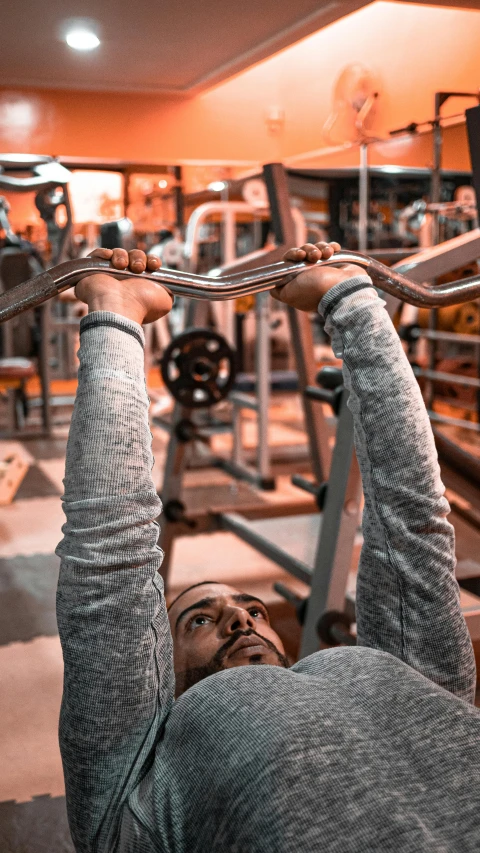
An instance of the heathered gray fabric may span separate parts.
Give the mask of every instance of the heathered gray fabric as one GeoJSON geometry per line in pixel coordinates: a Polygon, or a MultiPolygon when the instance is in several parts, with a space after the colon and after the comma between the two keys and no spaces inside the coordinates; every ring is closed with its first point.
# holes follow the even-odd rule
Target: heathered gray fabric
{"type": "MultiPolygon", "coordinates": [[[[287,669],[269,666],[241,667],[219,673],[198,683],[174,702],[171,639],[158,569],[162,555],[157,545],[159,502],[150,477],[152,462],[141,345],[130,333],[141,327],[115,315],[97,312],[82,320],[79,386],[68,446],[64,506],[67,518],[58,552],[62,559],[58,595],[58,620],[65,661],[65,685],[60,727],[70,824],[77,851],[125,853],[291,853],[295,851],[429,853],[468,853],[480,850],[478,807],[480,800],[480,714],[471,704],[475,682],[474,660],[454,578],[454,542],[430,428],[417,384],[382,302],[370,286],[335,303],[327,320],[336,353],[342,354],[366,496],[363,548],[358,577],[358,647],[321,651],[287,669]]],[[[333,288],[321,305],[326,308],[353,280],[333,288]]]]}

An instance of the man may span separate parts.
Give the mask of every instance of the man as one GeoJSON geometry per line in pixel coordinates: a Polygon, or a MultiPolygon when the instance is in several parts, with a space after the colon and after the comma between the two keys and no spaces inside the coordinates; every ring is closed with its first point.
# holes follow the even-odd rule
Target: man
{"type": "MultiPolygon", "coordinates": [[[[428,418],[415,379],[380,298],[360,268],[312,266],[272,295],[299,310],[321,310],[337,356],[342,356],[365,492],[364,541],[358,576],[357,603],[358,647],[322,650],[288,669],[280,640],[269,625],[262,603],[224,585],[201,584],[178,598],[167,615],[159,569],[163,555],[157,545],[160,504],[150,474],[152,465],[141,326],[168,313],[172,297],[160,286],[137,277],[121,282],[104,275],[91,275],[76,286],[90,313],[82,320],[79,382],[67,453],[64,505],[67,518],[58,552],[61,558],[57,611],[65,665],[60,731],[71,830],[78,853],[178,853],[290,853],[294,851],[432,853],[479,851],[478,803],[480,799],[480,715],[473,705],[476,667],[454,576],[454,542],[428,418]]],[[[158,269],[158,261],[139,252],[96,250],[96,257],[109,258],[116,269],[158,269]]],[[[285,255],[292,262],[330,257],[338,245],[308,244],[285,255]]]]}
{"type": "Polygon", "coordinates": [[[170,626],[174,642],[174,666],[177,697],[204,678],[225,669],[246,665],[265,664],[288,667],[288,662],[282,642],[270,625],[268,611],[264,603],[259,599],[225,585],[207,581],[190,587],[178,596],[169,609],[170,626]]]}

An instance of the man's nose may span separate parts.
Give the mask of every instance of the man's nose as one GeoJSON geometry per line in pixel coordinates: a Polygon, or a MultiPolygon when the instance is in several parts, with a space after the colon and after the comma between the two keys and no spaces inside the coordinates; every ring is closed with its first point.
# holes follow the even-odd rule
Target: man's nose
{"type": "Polygon", "coordinates": [[[255,628],[255,621],[251,615],[245,609],[233,607],[229,611],[225,625],[225,633],[230,634],[240,630],[247,630],[255,628]]]}

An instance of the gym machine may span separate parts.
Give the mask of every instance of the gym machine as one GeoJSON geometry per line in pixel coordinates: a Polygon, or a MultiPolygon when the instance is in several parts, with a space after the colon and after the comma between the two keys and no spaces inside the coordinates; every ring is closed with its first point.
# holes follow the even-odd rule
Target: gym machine
{"type": "MultiPolygon", "coordinates": [[[[428,211],[430,220],[426,230],[430,232],[429,241],[434,245],[418,257],[412,268],[414,275],[420,275],[432,282],[438,277],[455,271],[463,266],[476,262],[480,255],[478,221],[474,190],[470,187],[456,188],[464,191],[451,202],[443,202],[441,190],[441,166],[443,141],[442,124],[442,107],[452,97],[472,98],[479,102],[479,92],[436,92],[434,104],[434,119],[428,123],[433,131],[433,166],[431,178],[430,203],[423,201],[416,203],[416,217],[423,221],[428,211]],[[440,242],[441,221],[448,222],[450,216],[460,216],[460,237],[440,242]]],[[[423,332],[415,323],[416,312],[406,311],[409,320],[402,319],[402,325],[411,327],[403,329],[411,349],[415,341],[422,337],[427,348],[428,362],[426,369],[416,366],[416,375],[425,379],[424,398],[432,421],[479,432],[480,426],[463,418],[453,418],[434,411],[433,402],[438,382],[447,382],[453,389],[464,388],[464,394],[477,392],[477,409],[480,416],[480,372],[476,377],[447,372],[447,366],[437,369],[438,341],[448,342],[451,347],[455,342],[463,347],[467,343],[474,346],[473,356],[477,355],[477,364],[480,371],[480,350],[471,336],[464,335],[455,341],[455,335],[438,329],[439,319],[437,307],[429,312],[428,329],[423,332]]],[[[478,185],[480,164],[478,158],[479,120],[480,106],[466,110],[467,129],[474,183],[478,185]]],[[[413,125],[406,130],[415,132],[418,125],[413,125]]],[[[396,266],[403,272],[403,264],[396,266]]]]}
{"type": "MultiPolygon", "coordinates": [[[[9,437],[39,435],[49,435],[51,430],[50,369],[50,339],[52,324],[49,306],[40,306],[29,322],[30,330],[24,324],[22,329],[10,323],[3,327],[2,343],[3,357],[0,366],[0,371],[3,381],[13,390],[7,391],[8,403],[9,437]],[[41,389],[42,423],[40,431],[25,433],[22,429],[26,412],[27,402],[23,388],[24,382],[36,373],[34,363],[29,359],[32,352],[37,355],[41,389]],[[16,357],[15,346],[19,340],[23,342],[22,358],[16,357]]],[[[35,193],[35,204],[46,225],[52,265],[64,262],[71,257],[72,219],[68,188],[70,173],[53,158],[44,155],[0,155],[0,189],[15,193],[35,193]],[[65,212],[65,223],[60,226],[57,221],[57,212],[61,206],[65,212]]],[[[32,245],[16,236],[10,228],[8,220],[8,203],[2,198],[0,205],[0,226],[4,232],[4,245],[0,252],[0,289],[6,294],[28,276],[42,271],[43,261],[32,245]]],[[[60,321],[58,332],[63,328],[60,321]]]]}
{"type": "MultiPolygon", "coordinates": [[[[220,343],[206,330],[192,329],[172,343],[173,353],[177,350],[174,366],[170,362],[171,352],[170,347],[163,360],[165,382],[177,400],[172,419],[163,487],[161,491],[165,516],[160,542],[165,554],[162,572],[166,581],[173,552],[173,541],[176,536],[205,529],[199,525],[199,518],[188,517],[181,499],[183,476],[187,461],[186,448],[189,442],[207,437],[206,430],[192,421],[192,409],[207,399],[211,402],[224,398],[233,384],[234,355],[225,339],[220,343]],[[219,364],[223,360],[223,385],[219,385],[219,364]],[[205,389],[202,393],[200,378],[203,373],[205,389]],[[172,365],[173,382],[168,379],[172,365]],[[186,381],[185,373],[190,373],[191,379],[186,381]],[[208,347],[216,347],[209,354],[208,347]],[[179,351],[177,342],[183,345],[179,351]]],[[[275,488],[270,472],[268,440],[269,397],[270,393],[269,318],[266,293],[257,293],[256,298],[257,331],[256,340],[257,360],[256,396],[233,390],[228,397],[233,406],[233,460],[217,459],[216,464],[236,479],[246,480],[263,489],[275,488]],[[258,470],[247,464],[238,452],[241,445],[241,429],[240,412],[244,407],[256,412],[258,428],[258,470]]],[[[322,408],[314,403],[315,396],[305,391],[314,384],[313,345],[310,317],[289,309],[288,314],[298,376],[298,384],[303,405],[311,459],[316,479],[321,482],[325,481],[330,465],[329,428],[322,408]]],[[[271,223],[277,243],[274,249],[263,253],[263,259],[272,260],[282,256],[289,245],[295,242],[297,231],[291,213],[285,174],[281,164],[265,165],[264,174],[270,209],[271,223]]],[[[259,261],[257,254],[239,260],[235,267],[241,265],[246,271],[259,261]]],[[[209,513],[209,530],[218,529],[218,524],[209,513]]],[[[222,513],[225,520],[228,513],[222,513]]],[[[310,485],[305,490],[311,492],[310,485]]]]}
{"type": "MultiPolygon", "coordinates": [[[[438,314],[436,307],[430,313],[428,329],[421,329],[416,322],[416,313],[410,309],[402,314],[400,333],[412,348],[420,338],[424,339],[428,347],[428,363],[426,369],[414,364],[415,374],[425,380],[424,396],[433,427],[439,452],[447,459],[453,461],[466,476],[480,482],[480,463],[474,456],[463,449],[437,428],[441,424],[480,433],[480,424],[464,418],[450,416],[434,410],[434,383],[442,382],[454,388],[459,388],[476,395],[477,410],[480,415],[480,336],[447,331],[438,329],[438,314]],[[472,356],[468,358],[478,376],[446,372],[437,366],[438,341],[450,345],[473,348],[472,356]]],[[[429,247],[394,265],[393,269],[416,281],[435,280],[470,264],[476,264],[480,254],[480,232],[472,195],[466,208],[463,212],[476,227],[447,241],[429,247]]],[[[459,93],[437,93],[435,101],[434,141],[435,167],[432,178],[432,204],[424,204],[425,210],[431,209],[433,217],[433,237],[438,236],[438,216],[444,212],[445,205],[440,202],[440,169],[441,143],[440,108],[450,95],[459,93]]],[[[480,193],[480,105],[466,110],[467,128],[475,189],[480,193]]],[[[389,295],[387,300],[389,310],[392,315],[398,306],[399,302],[389,295]]],[[[457,201],[446,206],[454,209],[457,201]]]]}
{"type": "MultiPolygon", "coordinates": [[[[318,648],[318,632],[329,641],[350,641],[345,633],[354,615],[345,616],[346,583],[358,520],[360,496],[360,479],[353,451],[353,435],[352,420],[347,408],[345,394],[339,383],[340,374],[331,373],[319,378],[325,387],[319,388],[311,381],[306,389],[310,405],[327,402],[337,409],[337,440],[333,453],[328,484],[322,471],[319,476],[315,473],[316,483],[301,482],[296,477],[296,484],[315,494],[317,505],[323,509],[323,520],[313,567],[296,560],[269,542],[244,519],[233,514],[220,514],[214,519],[217,529],[231,530],[312,587],[308,602],[301,602],[304,624],[301,655],[306,655],[318,648]]],[[[254,293],[262,293],[293,279],[309,265],[304,263],[292,265],[281,261],[262,267],[215,278],[162,268],[156,273],[146,272],[142,275],[165,286],[173,293],[202,300],[215,299],[224,300],[254,293]]],[[[354,252],[341,252],[320,264],[354,263],[365,269],[377,287],[392,296],[419,306],[451,305],[471,300],[480,296],[480,276],[433,287],[408,277],[408,263],[404,273],[387,267],[376,260],[354,252]]],[[[131,277],[131,272],[113,270],[109,263],[95,259],[82,259],[64,263],[25,282],[0,296],[0,322],[10,319],[28,309],[37,306],[73,285],[84,275],[95,272],[105,272],[120,277],[131,277]]],[[[478,633],[480,618],[478,608],[471,607],[464,613],[478,633]]],[[[176,471],[174,458],[166,473],[166,484],[175,482],[176,471]]],[[[176,524],[174,510],[171,524],[176,524]]],[[[181,512],[181,508],[177,507],[177,520],[181,512]]],[[[288,240],[290,233],[286,230],[284,234],[288,240]]],[[[287,589],[286,596],[293,598],[287,589]]]]}
{"type": "MultiPolygon", "coordinates": [[[[280,259],[289,245],[301,245],[306,239],[305,223],[300,212],[291,208],[285,173],[281,164],[269,164],[264,167],[263,180],[254,180],[255,193],[247,192],[245,197],[254,198],[256,206],[242,202],[218,202],[205,204],[192,214],[188,225],[185,252],[195,270],[198,258],[197,248],[199,228],[212,213],[226,215],[222,226],[222,251],[225,265],[209,273],[216,277],[257,268],[259,263],[267,265],[280,259]],[[259,209],[268,214],[276,245],[259,249],[239,258],[234,258],[236,215],[240,213],[258,214],[259,209]]],[[[234,477],[252,483],[262,489],[272,489],[276,486],[272,475],[270,450],[268,442],[268,425],[270,394],[279,376],[271,368],[270,340],[271,336],[269,302],[265,293],[257,293],[254,298],[255,312],[255,370],[253,378],[243,374],[238,377],[245,387],[236,387],[228,397],[232,407],[232,422],[233,446],[231,459],[220,459],[219,464],[234,477]],[[242,440],[242,425],[245,409],[255,413],[257,432],[257,452],[255,461],[247,461],[242,440]]],[[[294,378],[297,391],[297,374],[303,387],[314,380],[310,364],[313,345],[310,320],[286,310],[281,312],[288,320],[297,368],[294,378]]],[[[329,456],[328,442],[319,440],[325,429],[322,412],[314,413],[309,401],[305,397],[304,414],[310,441],[310,452],[317,475],[328,466],[329,456]]],[[[206,313],[198,303],[191,303],[188,315],[188,327],[205,324],[206,313]]],[[[226,336],[229,344],[234,336],[231,309],[223,315],[222,329],[226,326],[226,336]]]]}

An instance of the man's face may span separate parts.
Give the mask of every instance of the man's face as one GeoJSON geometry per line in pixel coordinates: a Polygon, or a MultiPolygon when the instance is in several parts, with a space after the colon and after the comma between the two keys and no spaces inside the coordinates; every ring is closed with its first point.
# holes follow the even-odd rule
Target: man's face
{"type": "Polygon", "coordinates": [[[170,608],[169,617],[173,640],[177,697],[194,684],[211,674],[226,669],[240,666],[266,664],[287,667],[288,663],[281,640],[270,625],[268,613],[264,604],[258,599],[228,586],[217,584],[203,584],[183,594],[170,608]]]}

